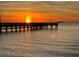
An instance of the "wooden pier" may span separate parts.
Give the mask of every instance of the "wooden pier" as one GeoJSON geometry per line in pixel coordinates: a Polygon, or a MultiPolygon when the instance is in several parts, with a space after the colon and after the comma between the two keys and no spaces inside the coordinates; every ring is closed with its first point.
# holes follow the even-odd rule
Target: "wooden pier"
{"type": "Polygon", "coordinates": [[[11,32],[18,32],[19,30],[19,32],[27,30],[31,29],[29,30],[40,30],[49,29],[54,30],[58,30],[58,23],[57,22],[55,23],[0,23],[0,34],[4,28],[5,32],[9,32],[8,31],[9,28],[11,32]],[[15,30],[16,31],[13,30],[14,28],[15,30]],[[21,30],[22,29],[24,30],[21,30]]]}

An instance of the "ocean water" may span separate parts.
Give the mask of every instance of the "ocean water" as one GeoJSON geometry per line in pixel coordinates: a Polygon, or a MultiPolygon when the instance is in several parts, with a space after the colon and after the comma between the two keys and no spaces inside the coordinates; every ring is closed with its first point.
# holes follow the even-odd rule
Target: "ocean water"
{"type": "Polygon", "coordinates": [[[21,56],[28,57],[78,57],[79,55],[79,24],[77,23],[62,23],[58,25],[60,26],[59,27],[58,30],[42,30],[30,31],[22,32],[4,33],[0,34],[0,56],[4,56],[4,57],[8,56],[12,57],[16,56],[17,57],[21,56]]]}

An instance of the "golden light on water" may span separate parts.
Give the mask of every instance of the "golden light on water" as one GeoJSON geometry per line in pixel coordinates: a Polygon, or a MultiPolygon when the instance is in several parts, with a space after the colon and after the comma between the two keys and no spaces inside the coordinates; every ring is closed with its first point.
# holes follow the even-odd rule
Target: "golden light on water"
{"type": "Polygon", "coordinates": [[[31,18],[30,17],[26,17],[25,22],[27,23],[31,23],[31,18]]]}

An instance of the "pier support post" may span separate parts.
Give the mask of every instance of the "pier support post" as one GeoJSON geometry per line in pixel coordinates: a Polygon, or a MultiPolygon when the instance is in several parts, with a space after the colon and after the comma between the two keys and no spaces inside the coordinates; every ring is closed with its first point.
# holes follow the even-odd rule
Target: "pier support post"
{"type": "Polygon", "coordinates": [[[37,30],[39,30],[39,26],[37,26],[37,30]]]}
{"type": "Polygon", "coordinates": [[[35,30],[35,26],[34,27],[33,25],[32,30],[35,30]]]}
{"type": "Polygon", "coordinates": [[[32,26],[31,25],[30,30],[34,30],[34,27],[32,26]]]}
{"type": "Polygon", "coordinates": [[[41,26],[39,26],[39,30],[41,30],[41,26]]]}
{"type": "Polygon", "coordinates": [[[5,28],[5,29],[7,33],[7,28],[8,30],[7,25],[5,28]]]}
{"type": "Polygon", "coordinates": [[[55,28],[55,30],[58,30],[58,23],[56,23],[55,28]]]}
{"type": "Polygon", "coordinates": [[[2,30],[0,25],[0,32],[1,34],[1,30],[2,30]]]}
{"type": "Polygon", "coordinates": [[[36,26],[36,30],[38,30],[38,26],[36,26]]]}
{"type": "Polygon", "coordinates": [[[11,32],[13,32],[13,27],[11,25],[11,32]]]}
{"type": "Polygon", "coordinates": [[[17,26],[15,26],[15,32],[17,32],[17,26]]]}
{"type": "Polygon", "coordinates": [[[27,26],[27,31],[29,31],[29,26],[27,26]]]}
{"type": "Polygon", "coordinates": [[[19,30],[21,33],[21,26],[19,26],[19,30]]]}
{"type": "Polygon", "coordinates": [[[50,28],[50,30],[53,30],[53,25],[51,25],[50,28]]]}
{"type": "Polygon", "coordinates": [[[33,30],[35,30],[35,26],[33,26],[33,30]]]}
{"type": "Polygon", "coordinates": [[[43,28],[43,26],[39,26],[39,30],[42,30],[43,28]]]}
{"type": "Polygon", "coordinates": [[[36,26],[33,26],[33,30],[36,30],[36,26]]]}
{"type": "Polygon", "coordinates": [[[33,30],[36,30],[36,26],[33,26],[33,30]]]}
{"type": "Polygon", "coordinates": [[[25,26],[23,26],[23,30],[25,33],[25,26]]]}
{"type": "Polygon", "coordinates": [[[45,24],[45,30],[49,29],[48,28],[47,24],[46,26],[45,24]]]}
{"type": "Polygon", "coordinates": [[[41,26],[42,31],[43,30],[43,26],[41,26]]]}

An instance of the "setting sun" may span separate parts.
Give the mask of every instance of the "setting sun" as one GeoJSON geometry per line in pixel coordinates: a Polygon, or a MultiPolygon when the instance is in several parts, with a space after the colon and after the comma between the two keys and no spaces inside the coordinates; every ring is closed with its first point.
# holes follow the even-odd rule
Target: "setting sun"
{"type": "Polygon", "coordinates": [[[30,17],[26,17],[25,22],[27,23],[31,23],[31,18],[30,17]]]}

